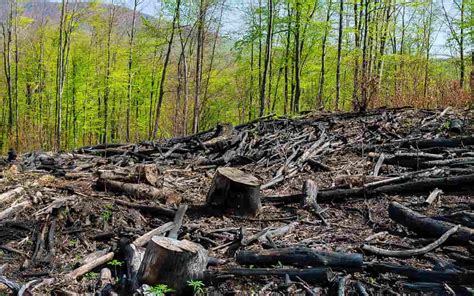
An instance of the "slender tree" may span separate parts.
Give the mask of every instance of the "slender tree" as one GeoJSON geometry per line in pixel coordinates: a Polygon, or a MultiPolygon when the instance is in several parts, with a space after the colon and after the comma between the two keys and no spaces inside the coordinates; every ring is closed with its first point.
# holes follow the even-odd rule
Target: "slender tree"
{"type": "Polygon", "coordinates": [[[265,48],[264,67],[261,80],[262,82],[260,86],[260,101],[259,116],[263,116],[265,112],[265,96],[266,90],[267,84],[266,86],[268,70],[271,58],[271,45],[272,41],[273,21],[273,0],[268,0],[268,15],[267,28],[265,48]]]}
{"type": "Polygon", "coordinates": [[[335,109],[338,110],[339,108],[340,97],[341,87],[340,77],[341,67],[341,56],[342,46],[343,24],[344,2],[345,1],[341,0],[339,2],[339,26],[338,31],[337,52],[337,59],[336,80],[336,90],[335,109]]]}
{"type": "Polygon", "coordinates": [[[179,17],[180,6],[181,0],[176,0],[176,3],[174,15],[172,22],[171,32],[169,37],[167,49],[161,75],[161,79],[159,89],[155,117],[155,122],[152,137],[152,139],[156,139],[157,133],[159,128],[159,124],[164,94],[165,83],[166,79],[166,75],[171,53],[172,45],[173,43],[176,26],[177,21],[179,17]]]}

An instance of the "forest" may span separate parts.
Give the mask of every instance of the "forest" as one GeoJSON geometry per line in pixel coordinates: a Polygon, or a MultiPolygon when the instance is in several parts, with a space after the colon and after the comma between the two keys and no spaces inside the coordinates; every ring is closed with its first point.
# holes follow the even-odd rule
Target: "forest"
{"type": "Polygon", "coordinates": [[[411,1],[387,0],[261,0],[236,1],[224,0],[175,1],[167,0],[152,3],[154,8],[142,11],[148,3],[142,0],[128,2],[63,0],[59,2],[11,0],[2,0],[0,14],[1,31],[0,120],[0,151],[5,152],[12,147],[20,151],[40,149],[47,150],[65,150],[93,144],[132,142],[187,135],[208,129],[221,122],[240,124],[268,114],[291,116],[315,110],[350,110],[361,111],[380,106],[414,106],[418,107],[465,106],[472,102],[469,86],[470,53],[472,42],[473,2],[464,0],[433,0],[411,1]]]}
{"type": "Polygon", "coordinates": [[[474,1],[457,0],[0,0],[0,295],[202,296],[207,295],[474,295],[474,17],[474,1]]]}

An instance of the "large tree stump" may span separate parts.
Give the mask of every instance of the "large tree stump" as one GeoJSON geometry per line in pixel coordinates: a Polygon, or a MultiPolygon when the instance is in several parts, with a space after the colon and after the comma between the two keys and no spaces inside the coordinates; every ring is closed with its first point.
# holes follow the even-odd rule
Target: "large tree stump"
{"type": "Polygon", "coordinates": [[[156,236],[149,241],[141,264],[138,273],[138,279],[141,284],[155,285],[158,284],[165,284],[169,287],[175,290],[177,294],[181,294],[185,293],[187,286],[187,281],[202,278],[207,265],[208,259],[207,251],[200,245],[186,240],[178,240],[166,237],[156,236]]]}
{"type": "Polygon", "coordinates": [[[255,216],[261,210],[260,189],[260,184],[257,178],[240,170],[235,168],[224,167],[222,168],[218,168],[214,177],[213,182],[207,196],[207,204],[211,207],[230,210],[239,215],[244,215],[255,216]]]}

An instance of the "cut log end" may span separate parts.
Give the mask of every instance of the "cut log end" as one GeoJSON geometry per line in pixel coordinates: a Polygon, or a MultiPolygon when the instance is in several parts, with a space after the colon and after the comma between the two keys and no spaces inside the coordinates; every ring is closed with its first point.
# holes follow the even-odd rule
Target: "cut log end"
{"type": "Polygon", "coordinates": [[[229,210],[233,211],[235,214],[247,216],[254,216],[258,214],[261,208],[260,191],[260,184],[257,178],[238,169],[237,168],[218,168],[207,196],[207,204],[211,207],[229,210]]]}
{"type": "Polygon", "coordinates": [[[171,238],[155,236],[150,241],[147,246],[138,274],[139,282],[151,285],[160,284],[165,284],[176,291],[178,294],[182,294],[187,288],[187,281],[202,278],[208,261],[207,251],[200,245],[186,240],[178,240],[171,238]]]}

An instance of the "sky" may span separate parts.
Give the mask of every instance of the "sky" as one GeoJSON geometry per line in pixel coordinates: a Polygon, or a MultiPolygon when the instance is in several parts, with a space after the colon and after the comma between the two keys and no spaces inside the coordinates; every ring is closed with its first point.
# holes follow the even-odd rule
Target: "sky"
{"type": "MultiPolygon", "coordinates": [[[[226,0],[226,8],[225,8],[222,20],[222,27],[221,32],[232,37],[239,37],[239,32],[242,32],[242,28],[244,24],[243,16],[244,17],[243,9],[249,5],[249,0],[226,0]]],[[[441,58],[445,58],[454,54],[446,45],[449,34],[448,29],[445,25],[434,28],[433,33],[434,42],[430,54],[441,58]]],[[[142,0],[139,9],[142,12],[153,16],[159,14],[160,8],[160,0],[142,0]]],[[[443,0],[449,13],[453,13],[453,7],[452,0],[443,0]]],[[[133,0],[115,0],[116,3],[122,1],[128,7],[133,7],[133,0]]],[[[445,19],[441,12],[434,17],[440,18],[438,24],[442,23],[445,19]]],[[[183,0],[187,2],[192,0],[183,0]]],[[[52,0],[56,2],[60,0],[52,0]]],[[[103,0],[107,2],[111,0],[103,0]]]]}

